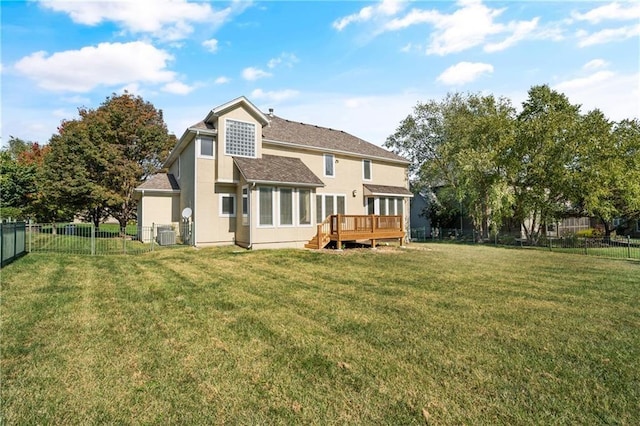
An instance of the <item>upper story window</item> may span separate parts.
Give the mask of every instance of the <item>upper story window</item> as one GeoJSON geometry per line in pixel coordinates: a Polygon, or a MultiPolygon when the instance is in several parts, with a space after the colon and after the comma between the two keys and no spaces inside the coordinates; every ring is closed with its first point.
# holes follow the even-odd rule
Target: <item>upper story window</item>
{"type": "Polygon", "coordinates": [[[371,160],[362,160],[363,170],[363,180],[364,180],[368,181],[372,179],[371,160]]]}
{"type": "Polygon", "coordinates": [[[207,137],[199,137],[199,156],[213,158],[214,156],[214,142],[213,138],[207,137]]]}
{"type": "Polygon", "coordinates": [[[335,176],[334,161],[334,156],[331,154],[324,154],[324,176],[327,177],[333,177],[335,176]]]}
{"type": "Polygon", "coordinates": [[[230,119],[226,119],[225,138],[225,154],[231,156],[256,157],[256,126],[252,123],[234,120],[230,119]]]}

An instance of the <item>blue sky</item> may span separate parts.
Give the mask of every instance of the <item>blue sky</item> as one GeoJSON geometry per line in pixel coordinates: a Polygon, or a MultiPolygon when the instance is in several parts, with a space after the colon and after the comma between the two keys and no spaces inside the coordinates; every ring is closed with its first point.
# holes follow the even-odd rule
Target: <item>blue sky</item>
{"type": "Polygon", "coordinates": [[[611,120],[640,117],[640,3],[623,1],[405,1],[262,1],[202,2],[146,0],[130,1],[1,1],[1,34],[2,144],[10,135],[46,144],[62,119],[76,118],[78,107],[96,108],[111,93],[133,92],[163,110],[170,131],[180,136],[186,127],[204,118],[209,110],[242,94],[263,110],[273,108],[280,117],[344,130],[381,145],[418,101],[441,99],[449,92],[476,92],[508,97],[518,108],[532,85],[546,84],[566,94],[571,102],[583,105],[583,112],[599,107],[611,120]]]}

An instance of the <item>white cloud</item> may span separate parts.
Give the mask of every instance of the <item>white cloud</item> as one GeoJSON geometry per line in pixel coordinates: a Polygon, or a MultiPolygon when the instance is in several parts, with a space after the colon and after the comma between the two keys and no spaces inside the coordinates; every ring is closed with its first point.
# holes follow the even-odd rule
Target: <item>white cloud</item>
{"type": "Polygon", "coordinates": [[[213,82],[218,85],[222,84],[226,84],[230,82],[231,81],[228,77],[224,76],[219,76],[221,77],[215,78],[217,79],[213,82]]]}
{"type": "Polygon", "coordinates": [[[172,82],[175,78],[175,72],[167,70],[167,65],[173,58],[170,54],[163,50],[158,49],[146,42],[138,41],[127,43],[101,43],[96,46],[89,46],[81,49],[59,52],[49,55],[43,51],[36,52],[19,60],[15,65],[15,69],[24,75],[36,81],[39,87],[52,91],[87,92],[99,86],[109,87],[126,84],[137,83],[156,84],[172,82]]]}
{"type": "Polygon", "coordinates": [[[620,41],[630,38],[640,36],[640,24],[630,26],[625,26],[613,29],[606,29],[595,32],[591,34],[583,30],[577,32],[577,37],[579,38],[578,47],[586,47],[594,45],[620,41]]]}
{"type": "Polygon", "coordinates": [[[596,8],[584,13],[573,12],[572,17],[577,20],[582,21],[586,21],[593,24],[596,24],[606,20],[614,20],[618,21],[627,20],[635,20],[640,19],[640,3],[632,2],[625,3],[626,8],[621,4],[617,2],[613,2],[596,8]]]}
{"type": "Polygon", "coordinates": [[[594,59],[585,64],[583,67],[584,70],[593,70],[601,68],[606,68],[609,64],[608,62],[602,59],[594,59]]]}
{"type": "Polygon", "coordinates": [[[335,20],[332,25],[334,29],[341,31],[352,23],[369,21],[377,17],[392,16],[398,13],[404,6],[404,1],[400,0],[383,0],[375,6],[368,6],[364,7],[358,12],[335,20]]]}
{"type": "Polygon", "coordinates": [[[174,81],[164,85],[162,88],[163,91],[174,94],[183,95],[189,94],[191,92],[196,88],[193,86],[189,86],[183,83],[178,81],[174,81]]]}
{"type": "Polygon", "coordinates": [[[253,67],[247,67],[249,68],[245,68],[242,72],[242,77],[246,80],[250,81],[254,81],[263,78],[272,76],[272,74],[260,69],[253,67]]]}
{"type": "Polygon", "coordinates": [[[275,68],[276,66],[283,65],[289,68],[299,61],[295,54],[283,52],[278,57],[270,59],[267,64],[267,67],[271,69],[275,68]]]}
{"type": "Polygon", "coordinates": [[[475,46],[484,45],[484,51],[493,52],[505,49],[524,39],[532,37],[549,37],[549,35],[533,35],[538,28],[539,17],[534,18],[529,21],[511,21],[506,24],[496,22],[506,9],[492,9],[484,5],[481,0],[461,0],[456,4],[460,7],[451,14],[445,14],[435,10],[414,9],[402,17],[392,19],[383,26],[383,31],[396,31],[420,24],[429,24],[434,27],[426,53],[430,54],[445,55],[466,50],[475,46]],[[501,35],[507,37],[499,42],[490,42],[489,39],[501,35]]]}
{"type": "Polygon", "coordinates": [[[267,101],[272,102],[279,102],[293,98],[299,95],[299,91],[288,89],[277,91],[264,91],[261,89],[256,89],[251,92],[251,97],[257,100],[267,101]]]}
{"type": "Polygon", "coordinates": [[[65,102],[66,102],[78,105],[82,105],[90,103],[91,101],[88,97],[78,96],[80,95],[75,95],[73,96],[68,97],[64,97],[61,99],[65,102]]]}
{"type": "Polygon", "coordinates": [[[193,32],[192,23],[205,23],[210,27],[219,27],[230,19],[233,15],[241,12],[249,6],[249,2],[233,1],[229,7],[219,10],[214,10],[209,3],[189,2],[182,0],[148,0],[126,1],[103,1],[95,2],[56,0],[41,0],[40,5],[45,8],[68,14],[75,23],[93,26],[109,21],[116,23],[130,33],[135,34],[147,34],[169,41],[183,39],[193,32]]]}
{"type": "Polygon", "coordinates": [[[474,81],[484,74],[492,73],[494,69],[492,65],[484,63],[461,62],[448,68],[436,78],[439,81],[446,85],[462,85],[474,81]]]}
{"type": "Polygon", "coordinates": [[[594,109],[600,109],[610,119],[617,121],[627,118],[640,118],[640,71],[633,74],[622,75],[610,71],[602,70],[586,76],[570,79],[556,84],[553,88],[567,95],[571,102],[581,104],[583,112],[594,109]]]}
{"type": "Polygon", "coordinates": [[[214,38],[212,39],[206,40],[201,44],[210,52],[215,53],[218,49],[218,40],[214,38]]]}
{"type": "Polygon", "coordinates": [[[484,46],[484,50],[487,52],[495,52],[504,50],[514,45],[518,42],[530,36],[538,26],[539,18],[537,17],[529,21],[512,22],[507,25],[508,31],[512,34],[500,43],[489,43],[484,46]]]}

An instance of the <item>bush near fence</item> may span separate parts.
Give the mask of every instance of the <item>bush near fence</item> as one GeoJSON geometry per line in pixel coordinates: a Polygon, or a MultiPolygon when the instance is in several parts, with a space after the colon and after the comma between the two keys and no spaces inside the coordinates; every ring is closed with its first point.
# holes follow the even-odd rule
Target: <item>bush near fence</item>
{"type": "Polygon", "coordinates": [[[47,252],[96,255],[117,254],[137,254],[156,250],[160,248],[175,246],[183,243],[181,236],[185,231],[180,232],[172,225],[155,225],[151,227],[144,227],[135,225],[128,225],[122,234],[118,224],[102,224],[97,228],[91,223],[66,223],[44,224],[29,223],[27,227],[27,247],[29,252],[47,252]]]}
{"type": "Polygon", "coordinates": [[[594,237],[584,237],[576,234],[560,237],[550,237],[543,236],[534,244],[517,234],[492,234],[490,238],[478,241],[476,233],[468,230],[437,228],[429,230],[425,228],[411,228],[411,240],[419,242],[443,242],[492,244],[498,246],[534,248],[560,252],[617,258],[636,259],[640,260],[640,239],[616,236],[607,238],[602,236],[594,237]]]}

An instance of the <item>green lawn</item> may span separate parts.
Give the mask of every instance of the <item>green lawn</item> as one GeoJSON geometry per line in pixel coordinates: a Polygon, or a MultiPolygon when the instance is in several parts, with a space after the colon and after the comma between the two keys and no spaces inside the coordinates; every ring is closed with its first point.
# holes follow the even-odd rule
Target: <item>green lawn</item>
{"type": "Polygon", "coordinates": [[[537,251],[461,245],[421,244],[412,249],[353,250],[340,253],[295,250],[245,251],[236,248],[202,249],[183,248],[134,256],[96,257],[32,253],[2,270],[1,342],[1,410],[4,424],[426,424],[640,424],[640,263],[537,251]]]}

